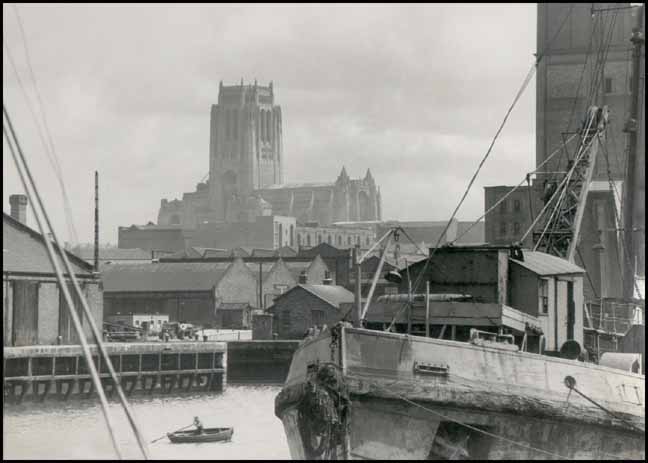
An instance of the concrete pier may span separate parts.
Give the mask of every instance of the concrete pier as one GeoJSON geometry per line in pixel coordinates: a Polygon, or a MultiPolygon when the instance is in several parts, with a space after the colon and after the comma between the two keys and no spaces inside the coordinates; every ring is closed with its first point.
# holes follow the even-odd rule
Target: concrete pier
{"type": "Polygon", "coordinates": [[[287,377],[293,354],[301,341],[295,340],[258,340],[256,341],[236,341],[228,342],[228,362],[227,367],[229,383],[283,383],[287,377]]]}
{"type": "MultiPolygon", "coordinates": [[[[227,344],[223,342],[176,342],[164,343],[153,342],[149,343],[109,343],[105,347],[126,395],[137,393],[162,393],[200,391],[223,391],[227,382],[227,344]]],[[[27,399],[43,400],[47,398],[66,400],[71,397],[91,397],[94,393],[94,387],[80,345],[44,346],[5,347],[3,356],[4,378],[4,399],[11,402],[27,399]]],[[[96,345],[90,345],[91,353],[107,396],[114,395],[114,385],[106,364],[101,359],[96,345]]]]}

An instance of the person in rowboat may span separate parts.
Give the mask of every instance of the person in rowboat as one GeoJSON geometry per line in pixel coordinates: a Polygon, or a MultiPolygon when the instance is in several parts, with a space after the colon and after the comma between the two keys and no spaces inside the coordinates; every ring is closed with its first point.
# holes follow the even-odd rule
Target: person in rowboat
{"type": "Polygon", "coordinates": [[[194,426],[196,426],[197,430],[197,434],[202,434],[204,433],[203,426],[201,422],[197,416],[195,417],[194,418],[194,426]]]}

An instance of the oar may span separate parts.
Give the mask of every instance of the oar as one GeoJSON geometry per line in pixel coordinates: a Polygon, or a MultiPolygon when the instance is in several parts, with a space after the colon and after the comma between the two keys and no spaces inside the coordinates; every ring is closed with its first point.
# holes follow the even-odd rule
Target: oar
{"type": "MultiPolygon", "coordinates": [[[[164,435],[159,438],[152,441],[150,442],[153,443],[154,443],[168,436],[166,435],[169,433],[165,433],[164,435]]],[[[178,429],[175,431],[172,432],[177,432],[188,428],[194,425],[193,424],[193,423],[189,425],[182,428],[178,429]]]]}

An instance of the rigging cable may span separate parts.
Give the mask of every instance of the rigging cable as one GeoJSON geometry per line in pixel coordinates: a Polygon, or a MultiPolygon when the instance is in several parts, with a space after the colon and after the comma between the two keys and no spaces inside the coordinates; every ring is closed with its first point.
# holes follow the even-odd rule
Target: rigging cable
{"type": "MultiPolygon", "coordinates": [[[[458,204],[453,212],[444,229],[440,235],[422,270],[419,274],[413,287],[413,291],[416,291],[429,264],[439,247],[441,240],[445,237],[451,223],[468,194],[476,178],[485,162],[488,158],[497,139],[516,104],[531,80],[537,69],[538,65],[544,57],[546,53],[540,53],[536,58],[524,80],[496,133],[489,147],[477,168],[458,204]]],[[[547,46],[547,50],[550,50],[553,43],[569,18],[573,11],[573,5],[571,5],[559,27],[547,46]]],[[[391,329],[396,319],[396,314],[391,322],[387,331],[391,329]]],[[[400,313],[407,304],[406,302],[397,313],[400,313]]]]}
{"type": "MultiPolygon", "coordinates": [[[[118,393],[119,398],[145,459],[148,459],[148,452],[146,443],[140,431],[131,408],[124,394],[109,356],[106,351],[101,338],[102,336],[98,330],[94,321],[93,316],[76,278],[74,271],[70,263],[66,252],[63,248],[55,232],[45,208],[29,168],[28,164],[20,146],[8,113],[5,106],[3,104],[3,112],[7,120],[7,123],[17,148],[18,154],[24,168],[37,201],[36,203],[40,209],[53,238],[55,243],[58,247],[63,262],[76,292],[93,334],[100,353],[104,358],[115,387],[118,393]]],[[[77,330],[80,338],[86,343],[84,332],[77,330]]],[[[68,306],[74,307],[68,299],[68,306]]],[[[47,245],[50,246],[49,240],[45,239],[47,245]]],[[[54,261],[56,262],[55,268],[58,269],[58,261],[54,261]]],[[[64,291],[68,291],[65,286],[64,291]]]]}
{"type": "MultiPolygon", "coordinates": [[[[45,109],[32,65],[27,41],[23,23],[17,6],[13,4],[15,13],[21,34],[26,59],[33,87],[36,95],[44,130],[47,137],[47,144],[42,134],[40,125],[37,120],[33,110],[30,108],[32,115],[35,119],[44,148],[54,169],[61,188],[67,223],[73,244],[78,244],[78,237],[74,223],[71,206],[63,178],[63,173],[55,147],[47,119],[45,109]]],[[[18,80],[18,72],[16,67],[8,52],[15,73],[18,80]]],[[[20,85],[27,100],[27,95],[25,89],[20,85]]]]}
{"type": "Polygon", "coordinates": [[[567,144],[576,138],[577,134],[573,134],[565,143],[555,150],[540,164],[536,168],[536,169],[526,174],[522,181],[502,197],[481,216],[477,219],[461,234],[453,240],[450,244],[453,244],[463,237],[487,215],[491,212],[509,196],[520,187],[524,182],[528,182],[528,179],[531,174],[536,173],[557,154],[561,152],[567,144]]]}
{"type": "MultiPolygon", "coordinates": [[[[63,279],[61,268],[52,248],[51,240],[47,238],[47,234],[40,218],[38,208],[40,201],[35,202],[31,192],[31,188],[38,199],[38,192],[34,183],[28,185],[23,168],[29,176],[29,171],[26,165],[22,167],[8,134],[10,131],[17,151],[21,153],[21,149],[12,126],[11,121],[4,105],[3,106],[3,113],[7,121],[7,128],[3,118],[3,134],[8,145],[16,166],[20,179],[30,203],[34,205],[34,215],[51,263],[54,268],[58,282],[65,299],[75,328],[78,334],[85,360],[93,383],[99,397],[103,413],[114,449],[119,459],[123,459],[114,433],[115,428],[109,410],[107,400],[86,340],[83,334],[82,326],[71,297],[68,288],[63,279]]],[[[41,213],[46,217],[44,209],[41,213]]]]}

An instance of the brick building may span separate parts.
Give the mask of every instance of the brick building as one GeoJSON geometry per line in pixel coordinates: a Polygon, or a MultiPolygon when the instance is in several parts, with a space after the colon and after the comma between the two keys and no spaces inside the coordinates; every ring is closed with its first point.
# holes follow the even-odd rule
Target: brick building
{"type": "Polygon", "coordinates": [[[274,332],[278,334],[278,339],[302,339],[309,328],[315,326],[321,327],[325,324],[330,327],[342,319],[354,300],[354,294],[343,287],[329,284],[299,284],[277,298],[273,306],[269,308],[268,312],[274,314],[274,332]]]}
{"type": "MultiPolygon", "coordinates": [[[[26,197],[22,200],[20,209],[11,211],[16,214],[16,219],[3,212],[3,333],[5,346],[50,345],[58,344],[60,339],[61,344],[78,344],[79,339],[71,320],[66,302],[49,259],[43,236],[25,224],[26,214],[26,197]]],[[[86,299],[96,324],[100,327],[103,319],[103,302],[100,281],[93,272],[93,267],[73,254],[65,251],[86,299]]],[[[92,339],[90,324],[84,314],[70,280],[66,279],[70,293],[81,319],[85,337],[92,339]]]]}

